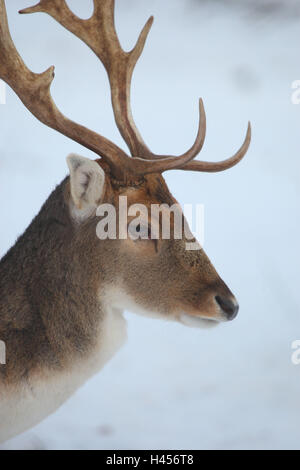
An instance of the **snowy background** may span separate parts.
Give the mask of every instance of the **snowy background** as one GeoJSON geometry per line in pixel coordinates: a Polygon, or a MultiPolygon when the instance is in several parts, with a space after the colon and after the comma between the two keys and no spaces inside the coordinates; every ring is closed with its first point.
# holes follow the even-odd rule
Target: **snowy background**
{"type": "MultiPolygon", "coordinates": [[[[35,428],[4,445],[0,449],[263,449],[300,448],[300,367],[291,363],[291,343],[300,337],[299,299],[300,261],[299,238],[300,180],[300,106],[291,104],[292,82],[300,78],[300,2],[283,0],[236,1],[172,0],[117,0],[117,25],[124,48],[132,47],[142,26],[150,14],[155,14],[155,23],[142,58],[136,70],[133,86],[133,107],[136,120],[143,135],[155,152],[176,154],[186,150],[194,139],[197,123],[197,98],[202,95],[206,106],[208,122],[207,141],[200,159],[219,160],[231,155],[242,143],[249,118],[253,126],[253,144],[244,161],[233,170],[217,175],[170,172],[166,177],[172,192],[182,204],[205,203],[205,249],[221,275],[240,301],[240,315],[233,323],[206,331],[190,329],[128,314],[129,341],[117,356],[56,413],[35,428]]],[[[65,156],[73,150],[93,158],[89,152],[37,122],[11,91],[7,90],[7,105],[0,105],[0,208],[1,216],[0,251],[1,257],[24,230],[54,187],[67,174],[65,156]]],[[[114,124],[104,70],[89,49],[49,17],[42,14],[19,16],[17,10],[35,3],[30,0],[11,0],[7,2],[12,35],[20,52],[28,66],[38,73],[56,64],[56,78],[52,87],[54,99],[65,114],[124,146],[114,124]]],[[[92,10],[92,0],[68,2],[77,13],[87,18],[92,10]]]]}

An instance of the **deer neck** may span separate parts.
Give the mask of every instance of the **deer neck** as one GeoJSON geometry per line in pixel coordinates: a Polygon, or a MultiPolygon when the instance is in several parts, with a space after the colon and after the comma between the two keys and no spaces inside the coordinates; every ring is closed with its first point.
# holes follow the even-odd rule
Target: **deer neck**
{"type": "Polygon", "coordinates": [[[122,311],[112,307],[105,296],[104,283],[101,288],[101,272],[95,272],[92,246],[82,252],[82,244],[88,241],[79,239],[84,235],[79,233],[69,214],[69,210],[65,197],[67,181],[64,181],[54,192],[22,237],[0,262],[0,339],[6,343],[7,364],[0,366],[0,440],[6,439],[32,426],[54,411],[88,379],[100,370],[121,346],[126,338],[126,325],[122,311]],[[5,435],[1,437],[1,429],[5,429],[5,435]]]}

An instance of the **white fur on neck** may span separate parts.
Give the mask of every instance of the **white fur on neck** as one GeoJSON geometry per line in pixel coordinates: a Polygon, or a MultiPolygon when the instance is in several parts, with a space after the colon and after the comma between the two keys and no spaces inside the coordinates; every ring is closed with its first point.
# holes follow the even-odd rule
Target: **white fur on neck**
{"type": "Polygon", "coordinates": [[[123,316],[123,312],[119,310],[106,308],[100,326],[100,336],[96,347],[91,355],[81,362],[74,362],[73,367],[61,372],[53,374],[43,381],[36,381],[29,377],[28,381],[21,384],[13,390],[2,388],[0,383],[0,442],[7,440],[34,426],[58,409],[79,388],[91,377],[101,370],[104,366],[120,348],[124,343],[127,337],[127,333],[126,322],[123,316]]]}

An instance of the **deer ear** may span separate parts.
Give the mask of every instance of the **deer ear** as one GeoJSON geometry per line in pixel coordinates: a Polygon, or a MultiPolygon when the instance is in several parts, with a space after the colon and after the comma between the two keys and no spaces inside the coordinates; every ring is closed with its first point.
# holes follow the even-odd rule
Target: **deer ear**
{"type": "Polygon", "coordinates": [[[102,168],[94,161],[84,157],[74,154],[72,154],[67,157],[67,162],[70,172],[70,181],[71,195],[76,209],[80,211],[82,210],[93,209],[99,204],[104,191],[105,178],[105,174],[102,168]]]}

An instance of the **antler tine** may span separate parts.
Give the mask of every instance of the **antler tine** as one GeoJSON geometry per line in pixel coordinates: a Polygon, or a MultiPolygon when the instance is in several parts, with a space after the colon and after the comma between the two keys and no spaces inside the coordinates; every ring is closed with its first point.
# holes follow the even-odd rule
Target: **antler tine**
{"type": "Polygon", "coordinates": [[[205,140],[206,130],[206,115],[204,105],[202,99],[200,99],[199,104],[199,126],[197,136],[194,144],[189,151],[180,156],[175,157],[167,156],[163,157],[153,156],[152,159],[145,160],[145,159],[136,158],[132,159],[135,165],[135,172],[139,174],[144,175],[152,173],[162,173],[166,171],[176,169],[180,169],[193,160],[201,150],[203,146],[205,140]]]}
{"type": "MultiPolygon", "coordinates": [[[[245,139],[242,145],[238,151],[231,157],[225,160],[218,162],[209,162],[201,161],[193,160],[195,161],[190,161],[182,166],[177,167],[172,169],[178,169],[188,171],[209,172],[213,173],[217,172],[221,172],[231,168],[238,164],[245,156],[249,148],[251,141],[251,135],[252,133],[251,124],[249,121],[245,139]]],[[[157,160],[161,161],[162,157],[154,154],[151,158],[155,161],[157,160]]],[[[168,160],[170,157],[164,157],[164,160],[168,160]]]]}
{"type": "Polygon", "coordinates": [[[72,13],[64,0],[41,0],[37,5],[21,10],[20,13],[27,13],[44,12],[50,15],[63,26],[82,40],[91,48],[103,64],[108,74],[111,89],[112,103],[116,122],[121,134],[128,146],[132,156],[146,156],[152,154],[144,142],[136,126],[132,115],[130,97],[132,75],[137,62],[143,50],[145,43],[153,22],[153,17],[150,17],[143,29],[135,46],[132,51],[126,52],[122,49],[116,32],[114,16],[115,0],[94,0],[94,12],[91,18],[87,20],[82,20],[72,13]]]}
{"type": "Polygon", "coordinates": [[[251,136],[252,132],[250,123],[249,121],[246,136],[244,142],[241,147],[236,153],[235,155],[230,158],[223,161],[217,162],[192,161],[188,163],[179,169],[188,171],[209,172],[220,172],[231,168],[239,163],[243,158],[246,154],[249,148],[251,141],[251,136]]]}

